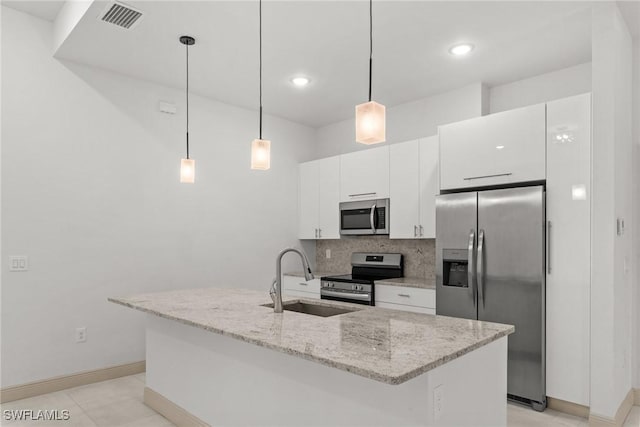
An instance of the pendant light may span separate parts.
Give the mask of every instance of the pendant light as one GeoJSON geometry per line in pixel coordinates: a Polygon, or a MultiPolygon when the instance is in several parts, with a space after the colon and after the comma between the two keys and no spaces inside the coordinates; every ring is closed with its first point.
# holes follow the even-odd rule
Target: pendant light
{"type": "Polygon", "coordinates": [[[363,144],[374,144],[386,141],[385,128],[385,106],[376,102],[371,100],[372,86],[372,28],[372,0],[369,1],[370,23],[370,47],[369,70],[369,102],[360,104],[355,107],[356,113],[356,141],[363,144]]]}
{"type": "Polygon", "coordinates": [[[258,170],[266,170],[270,169],[270,149],[271,141],[262,139],[262,121],[263,117],[262,96],[262,0],[259,0],[259,138],[252,141],[251,150],[251,169],[258,170]]]}
{"type": "Polygon", "coordinates": [[[189,47],[195,44],[195,39],[190,36],[181,36],[179,39],[180,43],[184,44],[186,48],[186,158],[181,159],[180,170],[180,183],[194,183],[195,175],[195,161],[189,157],[189,53],[188,55],[189,47]]]}

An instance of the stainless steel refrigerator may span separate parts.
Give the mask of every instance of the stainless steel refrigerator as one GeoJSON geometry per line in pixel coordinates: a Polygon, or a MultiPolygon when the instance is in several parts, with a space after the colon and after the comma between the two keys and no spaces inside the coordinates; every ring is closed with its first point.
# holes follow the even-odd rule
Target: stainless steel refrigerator
{"type": "Polygon", "coordinates": [[[508,393],[510,398],[530,403],[535,410],[543,410],[546,406],[545,373],[545,192],[542,186],[524,187],[438,195],[436,203],[436,311],[438,315],[452,316],[515,325],[515,333],[508,337],[508,393]]]}

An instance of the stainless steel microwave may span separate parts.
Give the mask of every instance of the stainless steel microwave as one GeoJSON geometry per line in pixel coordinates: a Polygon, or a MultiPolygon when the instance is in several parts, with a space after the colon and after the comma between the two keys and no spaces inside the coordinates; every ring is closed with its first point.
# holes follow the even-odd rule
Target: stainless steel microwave
{"type": "Polygon", "coordinates": [[[389,235],[389,199],[371,200],[339,203],[340,215],[340,235],[389,235]]]}

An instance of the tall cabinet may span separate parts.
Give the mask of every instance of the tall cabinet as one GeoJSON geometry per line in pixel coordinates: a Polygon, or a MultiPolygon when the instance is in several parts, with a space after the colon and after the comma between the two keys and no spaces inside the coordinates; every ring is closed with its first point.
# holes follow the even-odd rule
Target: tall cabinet
{"type": "Polygon", "coordinates": [[[340,156],[327,158],[299,164],[299,209],[298,216],[299,222],[298,235],[299,239],[339,239],[339,213],[338,208],[339,204],[340,178],[340,156]]]}
{"type": "Polygon", "coordinates": [[[423,238],[435,238],[435,198],[439,191],[438,176],[438,136],[396,144],[390,145],[390,186],[389,190],[392,213],[390,217],[390,238],[408,239],[423,238]]]}
{"type": "Polygon", "coordinates": [[[589,406],[590,352],[590,258],[591,140],[591,98],[589,93],[547,103],[547,178],[546,183],[547,243],[546,282],[547,362],[546,371],[547,396],[589,406]]]}

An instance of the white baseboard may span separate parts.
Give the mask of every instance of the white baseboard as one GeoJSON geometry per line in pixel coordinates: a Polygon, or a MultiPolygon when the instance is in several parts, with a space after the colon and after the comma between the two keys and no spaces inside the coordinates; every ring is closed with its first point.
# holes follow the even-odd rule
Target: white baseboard
{"type": "Polygon", "coordinates": [[[0,389],[0,403],[8,402],[36,396],[75,387],[144,372],[146,368],[146,361],[140,361],[127,364],[104,368],[72,374],[0,389]]]}
{"type": "Polygon", "coordinates": [[[621,427],[632,408],[637,395],[634,391],[634,389],[630,389],[626,396],[621,403],[613,419],[612,418],[591,414],[589,416],[589,427],[621,427]]]}
{"type": "Polygon", "coordinates": [[[155,391],[145,386],[144,393],[144,403],[151,408],[162,415],[170,421],[180,427],[210,427],[210,425],[201,420],[184,409],[155,391]]]}
{"type": "Polygon", "coordinates": [[[588,418],[590,409],[588,406],[585,406],[571,402],[547,396],[547,407],[554,410],[568,414],[584,418],[588,418]]]}

